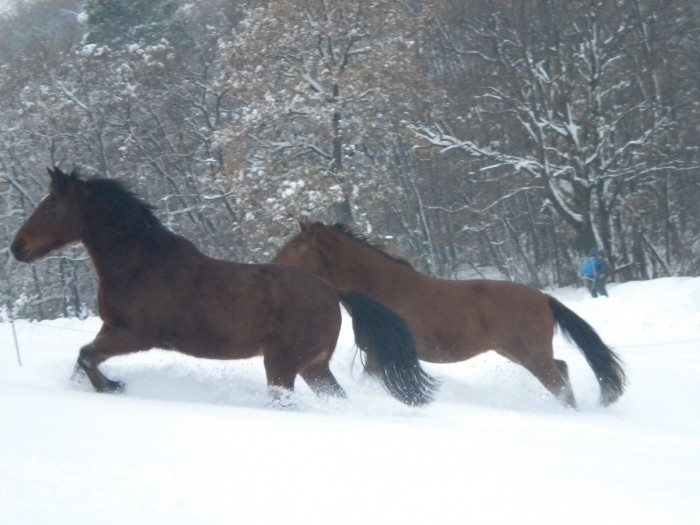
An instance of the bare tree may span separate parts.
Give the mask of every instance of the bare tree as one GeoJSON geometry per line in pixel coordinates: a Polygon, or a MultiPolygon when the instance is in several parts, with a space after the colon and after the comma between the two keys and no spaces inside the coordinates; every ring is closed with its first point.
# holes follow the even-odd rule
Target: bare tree
{"type": "Polygon", "coordinates": [[[419,1],[365,0],[351,3],[335,0],[110,2],[25,2],[11,19],[0,19],[0,227],[3,239],[0,293],[23,316],[38,317],[83,313],[92,307],[95,279],[82,250],[68,250],[37,266],[16,265],[6,247],[20,224],[45,192],[44,168],[56,164],[127,181],[145,199],[155,204],[163,221],[213,255],[247,261],[267,261],[302,214],[318,220],[354,222],[373,235],[385,236],[422,269],[440,276],[499,276],[540,286],[573,282],[581,251],[595,244],[608,249],[624,279],[700,272],[698,149],[700,82],[700,9],[694,1],[601,0],[585,3],[562,0],[448,0],[430,5],[419,1]]]}
{"type": "Polygon", "coordinates": [[[445,45],[469,62],[475,61],[492,73],[495,82],[484,84],[472,97],[476,121],[487,123],[487,127],[479,126],[478,138],[463,137],[448,121],[413,126],[415,133],[429,143],[446,151],[458,149],[489,164],[483,169],[496,173],[516,173],[522,176],[516,194],[525,189],[543,193],[549,206],[576,232],[578,249],[584,250],[595,245],[613,249],[613,211],[620,207],[632,187],[661,173],[680,168],[677,160],[663,148],[676,129],[672,108],[662,99],[652,75],[638,65],[639,54],[646,50],[652,36],[635,31],[640,24],[648,26],[650,21],[661,15],[662,8],[631,14],[618,3],[606,2],[587,4],[552,2],[531,2],[514,11],[496,10],[486,16],[465,21],[465,34],[460,41],[445,34],[445,45]],[[556,22],[551,21],[555,9],[566,13],[556,22]]]}

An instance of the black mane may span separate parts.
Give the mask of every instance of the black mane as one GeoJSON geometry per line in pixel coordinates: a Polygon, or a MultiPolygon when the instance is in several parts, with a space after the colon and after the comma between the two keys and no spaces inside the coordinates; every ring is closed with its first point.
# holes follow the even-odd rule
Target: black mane
{"type": "Polygon", "coordinates": [[[108,211],[108,218],[110,227],[125,235],[140,235],[151,238],[157,231],[163,230],[163,226],[153,213],[154,207],[144,202],[140,199],[120,181],[102,178],[93,178],[82,181],[88,191],[102,203],[108,211]]]}
{"type": "Polygon", "coordinates": [[[321,223],[316,223],[318,224],[340,233],[375,250],[379,251],[382,255],[399,264],[413,268],[413,265],[404,258],[391,254],[386,251],[386,245],[364,234],[359,232],[354,228],[343,223],[336,223],[331,226],[327,226],[321,223]]]}

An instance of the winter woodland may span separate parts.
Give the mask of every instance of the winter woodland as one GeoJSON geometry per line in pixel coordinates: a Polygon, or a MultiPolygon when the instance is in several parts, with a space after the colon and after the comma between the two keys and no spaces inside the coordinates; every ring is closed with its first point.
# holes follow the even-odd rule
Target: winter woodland
{"type": "Polygon", "coordinates": [[[8,247],[16,230],[46,192],[48,165],[122,179],[156,209],[160,220],[213,256],[245,262],[268,262],[282,242],[296,231],[298,217],[357,225],[363,232],[379,236],[429,274],[447,277],[493,275],[541,287],[575,285],[580,257],[594,245],[607,250],[619,281],[700,274],[700,4],[693,0],[596,0],[588,3],[565,0],[447,0],[439,2],[374,0],[179,1],[173,0],[51,0],[19,3],[0,18],[0,300],[16,317],[37,318],[88,314],[94,310],[95,279],[85,252],[77,245],[33,266],[14,263],[8,247]]]}

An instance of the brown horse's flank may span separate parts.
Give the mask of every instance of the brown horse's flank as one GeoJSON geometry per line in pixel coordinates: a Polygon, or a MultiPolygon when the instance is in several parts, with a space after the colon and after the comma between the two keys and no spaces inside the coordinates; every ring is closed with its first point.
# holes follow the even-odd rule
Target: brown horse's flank
{"type": "Polygon", "coordinates": [[[342,224],[329,226],[316,222],[300,221],[301,232],[289,240],[279,251],[273,262],[304,267],[312,271],[340,290],[357,290],[375,297],[405,318],[416,336],[419,357],[425,361],[444,363],[462,361],[491,349],[528,369],[566,406],[576,407],[575,397],[569,381],[567,363],[553,358],[552,339],[556,325],[579,347],[595,374],[601,389],[601,404],[607,405],[617,400],[624,391],[626,378],[619,358],[601,339],[592,327],[576,314],[554,298],[534,288],[510,282],[485,280],[457,281],[434,279],[418,272],[405,260],[388,254],[384,249],[342,224]]]}
{"type": "Polygon", "coordinates": [[[111,357],[157,347],[169,348],[194,356],[219,359],[236,359],[262,355],[272,399],[283,403],[294,387],[295,376],[300,375],[318,395],[344,396],[344,391],[330,371],[329,362],[335,348],[341,325],[340,301],[351,311],[356,338],[375,374],[392,396],[409,405],[424,405],[430,401],[436,384],[421,368],[417,358],[414,339],[404,320],[374,299],[359,292],[339,292],[314,275],[302,269],[272,265],[241,264],[213,259],[199,252],[191,242],[166,229],[153,214],[153,210],[116,181],[105,179],[82,180],[75,172],[67,176],[57,168],[50,170],[51,191],[17,233],[10,249],[18,260],[30,263],[71,242],[82,242],[90,255],[99,279],[98,305],[103,324],[94,341],[80,349],[76,370],[85,372],[96,391],[123,391],[123,383],[106,378],[98,366],[111,357]]]}

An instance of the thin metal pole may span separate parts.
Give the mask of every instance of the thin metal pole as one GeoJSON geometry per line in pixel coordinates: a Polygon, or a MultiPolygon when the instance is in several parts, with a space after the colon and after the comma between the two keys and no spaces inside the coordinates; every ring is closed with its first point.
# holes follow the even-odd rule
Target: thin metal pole
{"type": "Polygon", "coordinates": [[[21,368],[22,362],[20,352],[17,335],[15,327],[14,319],[10,318],[14,340],[14,342],[16,353],[18,364],[21,368]]]}

